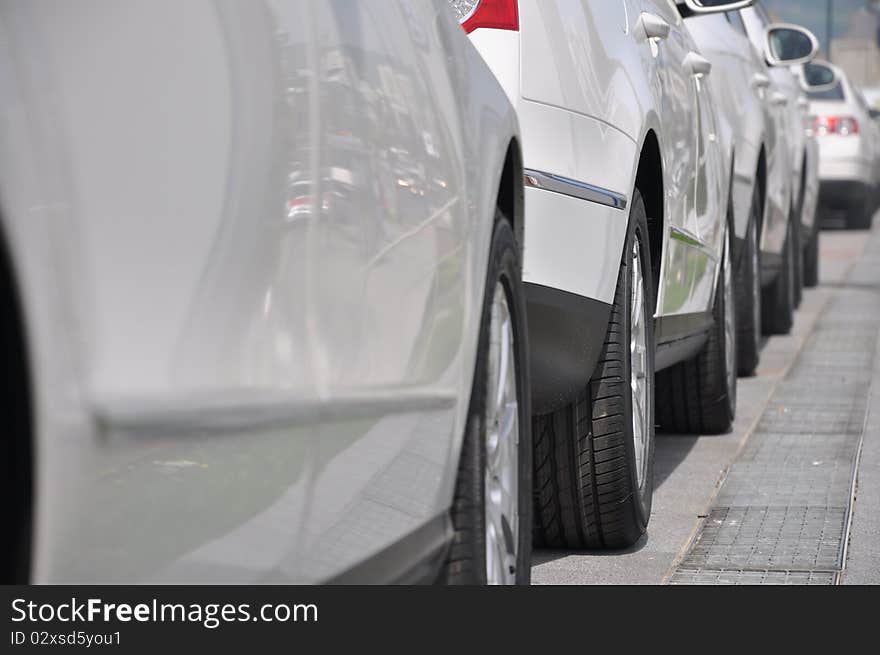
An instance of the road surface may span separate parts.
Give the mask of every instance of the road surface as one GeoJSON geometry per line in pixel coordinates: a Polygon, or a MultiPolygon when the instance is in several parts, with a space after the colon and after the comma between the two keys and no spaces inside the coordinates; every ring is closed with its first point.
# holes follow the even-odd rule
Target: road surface
{"type": "Polygon", "coordinates": [[[791,335],[766,339],[757,375],[739,380],[736,423],[730,434],[715,436],[658,434],[656,439],[654,504],[648,535],[627,551],[592,552],[536,551],[533,558],[532,584],[796,583],[839,584],[880,583],[880,384],[870,385],[880,374],[880,360],[875,356],[880,320],[880,227],[876,232],[835,230],[823,231],[820,240],[820,286],[806,290],[791,335]]]}

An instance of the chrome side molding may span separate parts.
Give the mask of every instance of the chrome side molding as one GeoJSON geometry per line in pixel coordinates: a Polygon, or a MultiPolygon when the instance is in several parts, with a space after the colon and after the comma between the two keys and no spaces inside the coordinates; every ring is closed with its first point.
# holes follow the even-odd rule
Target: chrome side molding
{"type": "Polygon", "coordinates": [[[560,176],[531,169],[524,169],[524,175],[525,185],[531,187],[554,192],[622,210],[627,207],[627,197],[622,194],[599,187],[560,176]]]}

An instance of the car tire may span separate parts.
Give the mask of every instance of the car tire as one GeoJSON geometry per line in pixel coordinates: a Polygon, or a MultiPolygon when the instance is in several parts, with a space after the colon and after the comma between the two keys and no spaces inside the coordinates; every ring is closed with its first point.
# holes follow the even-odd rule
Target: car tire
{"type": "Polygon", "coordinates": [[[764,289],[762,296],[762,310],[763,332],[770,335],[781,335],[788,334],[792,328],[794,307],[793,252],[794,240],[792,234],[792,222],[789,223],[783,248],[781,270],[771,285],[764,289]]]}
{"type": "Polygon", "coordinates": [[[854,200],[850,208],[847,218],[847,225],[850,229],[865,230],[871,229],[873,221],[873,203],[868,190],[866,189],[857,200],[854,200]]]}
{"type": "Polygon", "coordinates": [[[474,379],[451,512],[454,534],[440,579],[447,584],[530,584],[532,493],[532,454],[525,312],[519,251],[510,223],[498,211],[493,234],[483,306],[474,379]],[[510,487],[512,481],[516,483],[516,493],[505,493],[505,486],[510,487]],[[516,408],[510,408],[510,398],[516,398],[516,408]],[[515,543],[516,553],[509,552],[515,543]],[[509,460],[515,454],[515,464],[509,460]]]}
{"type": "Polygon", "coordinates": [[[654,292],[646,211],[641,195],[636,189],[609,323],[598,364],[587,386],[573,402],[550,414],[535,417],[533,427],[535,442],[535,531],[537,544],[553,548],[622,548],[634,544],[646,531],[651,511],[653,488],[654,410],[654,343],[653,322],[654,292]]]}
{"type": "Polygon", "coordinates": [[[800,212],[792,224],[794,237],[793,238],[794,245],[792,251],[793,259],[792,264],[793,306],[793,310],[799,308],[802,301],[803,293],[803,245],[801,235],[803,231],[803,227],[800,223],[800,212]]]}
{"type": "Polygon", "coordinates": [[[737,384],[736,325],[736,308],[731,260],[730,238],[728,238],[723,254],[713,308],[713,324],[706,344],[697,356],[657,373],[656,390],[657,415],[660,428],[669,432],[696,434],[717,434],[729,431],[735,418],[737,384]]]}
{"type": "Polygon", "coordinates": [[[816,287],[819,283],[819,239],[818,216],[817,218],[817,224],[814,225],[811,231],[811,235],[804,248],[804,277],[803,279],[804,287],[811,288],[816,287]]]}
{"type": "Polygon", "coordinates": [[[735,285],[736,289],[737,341],[737,367],[739,375],[752,376],[759,363],[762,331],[761,306],[761,284],[760,251],[758,235],[758,226],[760,215],[760,195],[757,188],[753,195],[752,207],[750,215],[750,221],[737,270],[735,285]]]}

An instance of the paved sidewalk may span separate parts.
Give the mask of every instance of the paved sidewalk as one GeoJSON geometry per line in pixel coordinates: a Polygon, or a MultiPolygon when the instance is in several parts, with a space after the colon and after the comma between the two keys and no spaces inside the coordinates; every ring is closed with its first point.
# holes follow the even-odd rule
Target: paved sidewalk
{"type": "MultiPolygon", "coordinates": [[[[852,522],[846,562],[841,582],[845,584],[880,584],[880,353],[873,361],[872,383],[868,400],[868,414],[863,437],[856,484],[856,497],[853,505],[852,522]]],[[[851,285],[858,288],[864,296],[880,297],[880,242],[874,237],[850,281],[851,285]]]]}
{"type": "Polygon", "coordinates": [[[839,284],[788,375],[775,391],[744,451],[736,459],[701,529],[670,581],[676,584],[836,584],[843,570],[850,524],[854,483],[871,389],[880,323],[880,295],[876,291],[880,238],[875,234],[843,283],[839,284]]]}
{"type": "MultiPolygon", "coordinates": [[[[764,345],[760,369],[755,377],[739,380],[737,419],[731,434],[710,436],[658,434],[656,452],[656,480],[653,513],[648,535],[632,548],[625,551],[536,551],[532,576],[535,584],[584,584],[607,583],[658,584],[670,578],[709,514],[724,479],[739,455],[748,447],[771,399],[786,379],[802,348],[812,339],[819,320],[829,303],[842,294],[841,289],[871,236],[865,232],[824,232],[821,241],[821,257],[822,286],[806,291],[791,335],[769,338],[764,345]]],[[[855,536],[859,523],[859,514],[857,509],[853,532],[855,536]]],[[[880,424],[880,404],[876,418],[880,424]]],[[[847,574],[855,575],[854,567],[847,574]]]]}

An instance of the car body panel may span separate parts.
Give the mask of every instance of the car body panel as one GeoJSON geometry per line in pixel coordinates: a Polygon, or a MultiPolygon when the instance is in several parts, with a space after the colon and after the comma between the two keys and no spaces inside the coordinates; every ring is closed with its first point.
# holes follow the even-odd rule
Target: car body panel
{"type": "Polygon", "coordinates": [[[489,247],[501,171],[518,127],[513,108],[442,2],[314,3],[297,0],[172,2],[168,0],[69,3],[41,0],[3,5],[0,18],[4,119],[0,126],[0,178],[4,233],[14,257],[28,319],[38,430],[35,580],[41,582],[313,582],[327,580],[431,525],[443,541],[451,500],[473,375],[489,247]]]}
{"type": "Polygon", "coordinates": [[[735,168],[733,184],[734,228],[737,238],[744,239],[748,227],[755,185],[758,181],[759,163],[762,149],[765,157],[765,189],[764,225],[760,239],[765,253],[780,255],[783,243],[779,236],[787,223],[792,191],[787,132],[782,127],[779,112],[772,105],[770,97],[774,91],[768,67],[762,56],[750,40],[738,12],[690,17],[686,22],[701,50],[714,64],[711,80],[721,107],[735,134],[735,168]]]}
{"type": "Polygon", "coordinates": [[[843,95],[843,100],[812,99],[810,103],[810,114],[818,118],[833,116],[854,118],[859,124],[859,133],[849,135],[829,134],[821,133],[817,134],[820,152],[819,178],[823,181],[853,181],[872,186],[876,183],[875,171],[878,144],[876,138],[876,127],[869,113],[867,104],[852,85],[845,73],[838,68],[834,68],[838,74],[843,95]]]}
{"type": "MultiPolygon", "coordinates": [[[[809,144],[809,132],[810,124],[805,93],[795,67],[777,66],[769,69],[774,91],[770,101],[776,105],[777,126],[785,133],[788,143],[788,161],[790,165],[791,215],[800,210],[800,220],[808,226],[813,226],[815,213],[808,211],[813,203],[812,199],[817,192],[817,182],[814,175],[815,165],[808,161],[814,146],[809,144]]],[[[763,52],[765,30],[771,22],[761,4],[739,10],[755,48],[763,52]]],[[[787,221],[779,224],[776,228],[765,230],[764,240],[780,244],[784,243],[787,221]]]]}
{"type": "MultiPolygon", "coordinates": [[[[704,145],[724,149],[711,99],[682,68],[682,61],[696,48],[674,4],[649,0],[620,0],[610,3],[591,0],[519,0],[520,32],[480,28],[470,36],[516,105],[525,137],[523,146],[525,167],[605,189],[629,198],[633,191],[641,149],[649,131],[659,135],[664,168],[664,198],[665,244],[677,233],[677,246],[665,248],[657,314],[705,312],[711,301],[720,232],[717,228],[718,203],[726,203],[726,194],[719,192],[730,178],[719,156],[705,157],[704,145]],[[639,20],[644,12],[659,16],[671,25],[670,37],[658,45],[646,37],[639,20]],[[698,162],[702,163],[700,212],[698,216],[698,162]]],[[[550,199],[545,191],[528,189],[525,254],[525,279],[533,283],[553,287],[608,303],[612,301],[627,220],[618,211],[601,205],[565,198],[550,199]],[[559,244],[559,234],[570,235],[564,244],[559,244]]]]}
{"type": "Polygon", "coordinates": [[[523,135],[524,166],[527,171],[524,272],[529,302],[533,408],[543,413],[563,404],[589,379],[604,336],[603,321],[591,321],[588,329],[581,319],[585,312],[606,316],[613,300],[640,159],[649,138],[657,140],[662,171],[662,238],[656,317],[702,317],[678,322],[705,330],[704,316],[712,307],[720,250],[726,231],[726,213],[732,156],[729,124],[719,120],[711,89],[683,66],[698,51],[674,3],[649,0],[518,0],[519,30],[478,27],[469,35],[517,108],[523,135]],[[652,24],[664,21],[670,26],[667,39],[649,37],[645,28],[647,16],[652,24]],[[550,371],[546,361],[574,363],[550,371]],[[543,319],[549,310],[559,319],[553,323],[543,319]],[[537,182],[552,179],[552,190],[537,182]],[[579,321],[578,325],[562,326],[564,320],[579,321]],[[536,183],[528,182],[531,170],[536,183]]]}
{"type": "Polygon", "coordinates": [[[718,112],[711,73],[707,76],[695,75],[688,71],[686,63],[689,57],[701,55],[698,47],[674,3],[661,0],[643,0],[638,5],[634,37],[640,42],[639,53],[649,80],[659,122],[658,133],[663,167],[665,240],[662,246],[663,256],[657,300],[657,317],[691,314],[700,315],[711,310],[723,241],[727,232],[727,208],[732,167],[732,142],[730,126],[718,112]],[[641,40],[638,21],[644,13],[658,17],[670,26],[669,36],[661,40],[641,40]]]}

